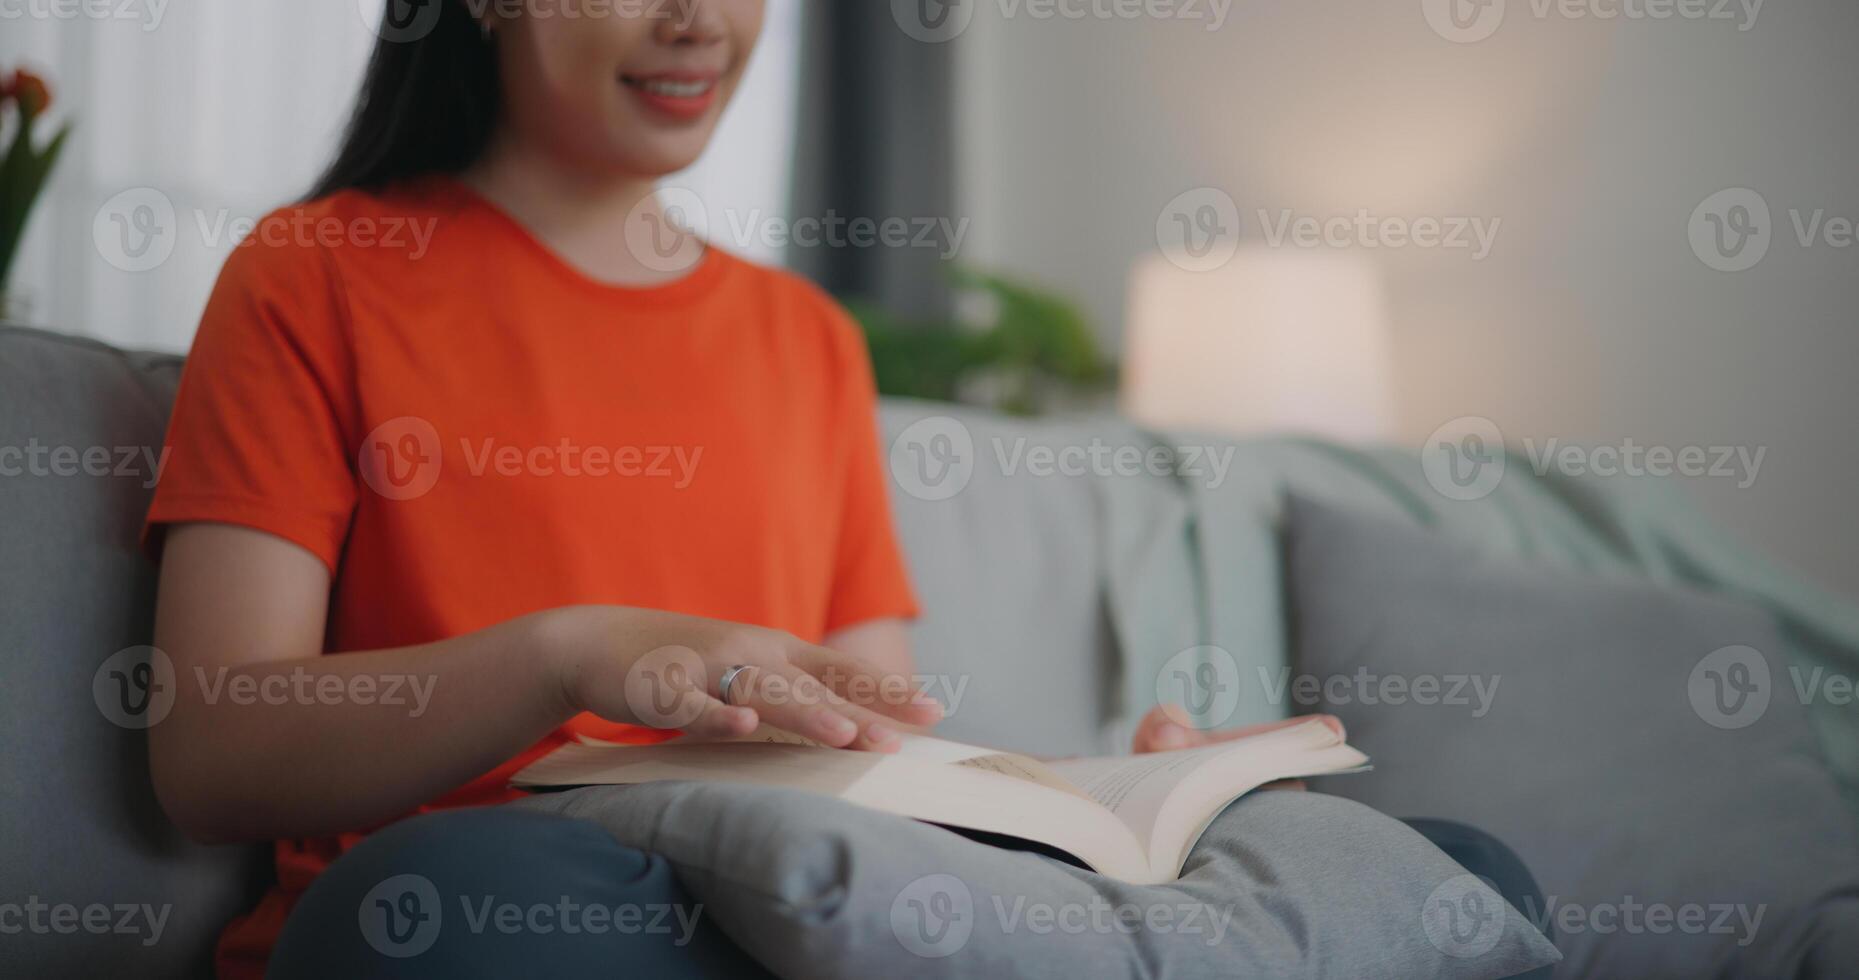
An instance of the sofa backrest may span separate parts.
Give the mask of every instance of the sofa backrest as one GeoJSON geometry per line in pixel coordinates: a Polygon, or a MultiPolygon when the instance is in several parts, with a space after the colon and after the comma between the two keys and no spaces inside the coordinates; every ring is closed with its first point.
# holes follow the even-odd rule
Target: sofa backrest
{"type": "Polygon", "coordinates": [[[922,611],[914,635],[918,668],[952,712],[938,734],[952,739],[1046,755],[1075,755],[1102,751],[1104,728],[1117,707],[1111,700],[1119,674],[1114,636],[1105,597],[1104,480],[1059,472],[1041,453],[1107,442],[1114,445],[1139,441],[1135,430],[1116,420],[1033,421],[935,403],[887,400],[881,411],[884,453],[894,514],[922,611]]]}
{"type": "MultiPolygon", "coordinates": [[[[209,976],[212,943],[225,921],[248,907],[265,874],[265,848],[206,848],[190,843],[164,819],[150,785],[143,732],[133,715],[112,708],[112,656],[150,641],[155,568],[138,553],[138,533],[154,477],[144,449],[159,449],[179,370],[179,358],[130,355],[100,344],[14,328],[0,328],[0,716],[6,726],[0,773],[6,832],[0,835],[0,904],[18,904],[23,932],[0,937],[0,976],[209,976]]],[[[136,708],[146,700],[130,689],[136,708]]]]}

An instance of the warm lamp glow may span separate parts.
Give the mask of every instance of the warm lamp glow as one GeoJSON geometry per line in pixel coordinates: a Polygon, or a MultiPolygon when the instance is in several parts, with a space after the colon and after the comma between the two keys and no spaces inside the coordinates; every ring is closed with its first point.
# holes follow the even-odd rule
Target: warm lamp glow
{"type": "Polygon", "coordinates": [[[1139,264],[1131,282],[1122,401],[1124,412],[1151,427],[1211,431],[1235,435],[1288,432],[1362,442],[1386,439],[1390,427],[1389,352],[1379,277],[1368,261],[1339,253],[1258,249],[1242,249],[1227,265],[1209,272],[1187,271],[1158,254],[1139,264]]]}

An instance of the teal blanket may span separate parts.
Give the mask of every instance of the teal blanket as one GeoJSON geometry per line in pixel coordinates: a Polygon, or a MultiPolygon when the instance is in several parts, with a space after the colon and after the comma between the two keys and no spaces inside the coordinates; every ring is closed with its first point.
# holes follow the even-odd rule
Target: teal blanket
{"type": "MultiPolygon", "coordinates": [[[[1123,659],[1122,719],[1109,737],[1121,744],[1134,720],[1164,693],[1160,677],[1214,668],[1202,658],[1221,658],[1220,668],[1242,679],[1278,677],[1289,665],[1278,521],[1287,492],[1420,523],[1488,552],[1601,576],[1632,577],[1694,590],[1733,594],[1773,613],[1789,648],[1778,653],[1793,669],[1776,677],[1777,696],[1794,696],[1794,688],[1833,676],[1859,678],[1859,607],[1784,573],[1730,538],[1692,507],[1672,481],[1646,478],[1606,480],[1535,474],[1523,459],[1511,458],[1495,492],[1471,502],[1452,500],[1431,488],[1413,451],[1350,449],[1314,440],[1270,439],[1237,443],[1224,480],[1209,480],[1207,466],[1183,466],[1195,475],[1172,480],[1107,480],[1109,604],[1123,659]]],[[[1859,811],[1859,706],[1810,697],[1808,710],[1832,768],[1854,808],[1859,811]]],[[[1291,713],[1268,684],[1240,683],[1235,706],[1230,693],[1204,720],[1233,725],[1269,720],[1291,713]]],[[[1148,437],[1159,452],[1180,446],[1226,445],[1203,436],[1158,432],[1148,437]]],[[[1449,614],[1451,597],[1441,596],[1442,615],[1449,614]]]]}

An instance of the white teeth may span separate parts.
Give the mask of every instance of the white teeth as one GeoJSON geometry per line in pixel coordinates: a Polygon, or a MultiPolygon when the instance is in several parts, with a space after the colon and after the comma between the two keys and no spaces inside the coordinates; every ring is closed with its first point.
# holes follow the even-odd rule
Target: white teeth
{"type": "Polygon", "coordinates": [[[645,80],[638,83],[639,87],[652,94],[675,98],[695,98],[706,94],[713,85],[709,81],[677,82],[662,80],[645,80]]]}

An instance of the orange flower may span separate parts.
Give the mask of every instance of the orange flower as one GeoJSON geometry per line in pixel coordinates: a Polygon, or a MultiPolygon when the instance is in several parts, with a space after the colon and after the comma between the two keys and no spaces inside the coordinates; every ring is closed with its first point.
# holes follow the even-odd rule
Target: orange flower
{"type": "Polygon", "coordinates": [[[8,93],[19,100],[24,116],[29,119],[35,117],[51,105],[51,92],[42,77],[20,68],[7,86],[8,93]]]}

